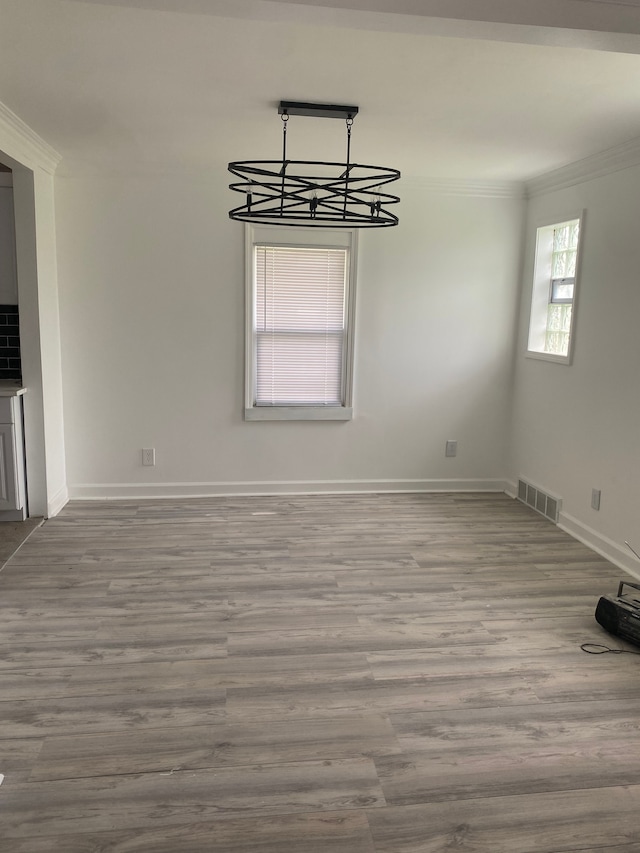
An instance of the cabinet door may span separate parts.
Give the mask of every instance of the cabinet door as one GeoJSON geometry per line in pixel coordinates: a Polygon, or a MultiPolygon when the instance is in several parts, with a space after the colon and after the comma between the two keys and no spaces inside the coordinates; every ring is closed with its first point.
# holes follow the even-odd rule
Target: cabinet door
{"type": "Polygon", "coordinates": [[[0,424],[0,510],[19,509],[17,498],[18,493],[17,484],[15,433],[15,426],[11,424],[0,424]]]}

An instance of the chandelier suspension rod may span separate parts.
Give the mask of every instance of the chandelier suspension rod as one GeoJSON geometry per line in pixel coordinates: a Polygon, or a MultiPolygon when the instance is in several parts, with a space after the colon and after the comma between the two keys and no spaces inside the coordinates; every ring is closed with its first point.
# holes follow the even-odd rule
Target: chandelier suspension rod
{"type": "Polygon", "coordinates": [[[281,216],[282,215],[284,207],[285,181],[287,141],[287,123],[289,119],[289,115],[286,110],[282,113],[281,117],[283,124],[283,143],[282,166],[281,198],[280,207],[281,216]]]}
{"type": "Polygon", "coordinates": [[[349,181],[350,163],[351,133],[353,122],[353,118],[350,114],[346,119],[347,135],[347,150],[346,159],[345,182],[345,188],[343,212],[343,218],[346,219],[349,181]]]}

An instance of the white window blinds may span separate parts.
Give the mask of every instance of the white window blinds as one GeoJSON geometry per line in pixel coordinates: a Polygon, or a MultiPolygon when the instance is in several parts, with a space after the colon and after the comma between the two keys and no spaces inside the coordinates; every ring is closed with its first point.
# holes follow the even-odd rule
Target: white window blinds
{"type": "Polygon", "coordinates": [[[308,246],[256,245],[255,250],[255,402],[255,406],[343,406],[346,286],[348,263],[348,249],[308,246]]]}

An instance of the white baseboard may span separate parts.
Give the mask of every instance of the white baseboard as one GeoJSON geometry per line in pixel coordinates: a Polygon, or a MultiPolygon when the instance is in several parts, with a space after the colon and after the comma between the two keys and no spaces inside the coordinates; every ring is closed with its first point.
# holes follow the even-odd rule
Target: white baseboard
{"type": "Polygon", "coordinates": [[[47,500],[47,518],[55,517],[63,508],[68,503],[70,496],[67,486],[63,486],[54,496],[47,500]]]}
{"type": "Polygon", "coordinates": [[[558,526],[563,530],[608,560],[634,577],[640,580],[640,563],[626,547],[622,547],[597,531],[568,514],[561,511],[558,526]]]}
{"type": "MultiPolygon", "coordinates": [[[[564,531],[634,577],[640,579],[640,563],[627,548],[622,546],[588,526],[566,512],[560,511],[558,525],[564,531]]],[[[517,481],[506,481],[505,488],[506,495],[517,498],[517,481]]]]}
{"type": "MultiPolygon", "coordinates": [[[[517,483],[509,480],[495,479],[454,479],[406,480],[383,479],[373,480],[280,481],[185,483],[156,483],[78,484],[62,489],[49,503],[49,517],[57,514],[69,500],[125,500],[195,498],[203,497],[336,494],[459,492],[484,492],[505,493],[514,499],[517,495],[517,483]]],[[[634,577],[640,579],[640,563],[629,551],[567,513],[560,512],[558,527],[634,577]]]]}
{"type": "Polygon", "coordinates": [[[375,480],[278,481],[190,483],[158,483],[78,484],[69,486],[69,499],[74,500],[117,500],[190,498],[243,495],[247,496],[291,494],[332,494],[398,492],[402,493],[421,492],[505,492],[505,481],[500,479],[478,479],[406,480],[383,479],[375,480]]]}
{"type": "Polygon", "coordinates": [[[509,497],[516,498],[518,493],[518,486],[516,481],[506,480],[505,485],[504,491],[509,497]]]}

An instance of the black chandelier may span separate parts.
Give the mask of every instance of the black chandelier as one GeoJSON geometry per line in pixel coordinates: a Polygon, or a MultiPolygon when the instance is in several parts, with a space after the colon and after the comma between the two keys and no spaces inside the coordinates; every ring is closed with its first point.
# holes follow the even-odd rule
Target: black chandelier
{"type": "Polygon", "coordinates": [[[272,225],[369,228],[395,226],[400,220],[386,208],[400,201],[399,197],[380,190],[384,185],[400,179],[400,171],[391,168],[350,163],[351,129],[359,107],[282,101],[279,106],[283,130],[283,151],[281,160],[238,161],[229,163],[229,171],[241,180],[230,184],[230,189],[243,194],[245,198],[244,203],[228,212],[231,219],[247,222],[272,225]],[[346,163],[287,159],[287,126],[290,115],[342,118],[346,120],[347,138],[346,163]]]}

